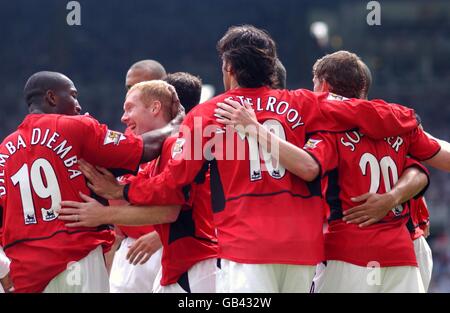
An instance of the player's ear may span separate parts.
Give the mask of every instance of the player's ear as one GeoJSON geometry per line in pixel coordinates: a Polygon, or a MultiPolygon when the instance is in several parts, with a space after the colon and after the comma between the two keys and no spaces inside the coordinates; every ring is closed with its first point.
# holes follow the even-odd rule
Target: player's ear
{"type": "Polygon", "coordinates": [[[332,90],[331,86],[330,85],[325,79],[321,79],[320,86],[321,92],[331,92],[332,90]]]}
{"type": "Polygon", "coordinates": [[[232,72],[231,65],[230,63],[225,60],[223,60],[223,62],[222,67],[224,71],[229,73],[232,72]]]}
{"type": "Polygon", "coordinates": [[[162,108],[162,105],[160,101],[158,100],[154,100],[152,104],[152,113],[156,114],[160,112],[162,108]]]}
{"type": "Polygon", "coordinates": [[[232,67],[230,63],[226,63],[226,71],[231,74],[235,73],[234,72],[232,67]]]}
{"type": "Polygon", "coordinates": [[[51,106],[55,107],[57,103],[56,95],[54,91],[50,90],[47,90],[46,95],[45,93],[45,98],[46,102],[50,104],[51,106]]]}

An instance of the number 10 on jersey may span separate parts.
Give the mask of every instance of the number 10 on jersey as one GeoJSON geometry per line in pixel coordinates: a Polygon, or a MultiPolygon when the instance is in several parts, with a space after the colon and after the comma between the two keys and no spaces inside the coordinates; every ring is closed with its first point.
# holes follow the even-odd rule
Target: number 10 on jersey
{"type": "MultiPolygon", "coordinates": [[[[280,165],[279,160],[274,159],[273,154],[273,149],[277,149],[272,145],[270,154],[264,147],[260,147],[256,139],[252,137],[246,137],[248,142],[249,151],[250,167],[250,181],[256,181],[262,179],[261,164],[261,155],[262,155],[265,168],[270,176],[276,179],[280,179],[284,176],[286,171],[285,168],[280,165]]],[[[279,121],[272,119],[265,121],[262,125],[270,132],[274,134],[284,140],[286,140],[286,137],[284,129],[282,125],[279,121]]]]}

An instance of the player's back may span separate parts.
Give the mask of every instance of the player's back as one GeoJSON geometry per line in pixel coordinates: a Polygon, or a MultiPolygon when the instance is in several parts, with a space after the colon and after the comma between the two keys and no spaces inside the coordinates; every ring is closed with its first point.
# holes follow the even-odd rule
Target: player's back
{"type": "Polygon", "coordinates": [[[350,199],[368,192],[381,194],[390,191],[406,168],[415,165],[407,160],[407,155],[411,153],[420,159],[425,159],[433,155],[438,149],[437,142],[427,144],[427,149],[421,149],[420,141],[427,142],[426,136],[421,131],[417,130],[407,135],[385,138],[385,140],[373,140],[356,131],[336,134],[326,134],[314,135],[304,147],[315,155],[321,162],[322,169],[328,180],[328,186],[325,196],[330,207],[329,227],[325,237],[325,251],[327,260],[340,260],[366,267],[369,261],[375,261],[384,266],[416,265],[415,257],[412,245],[406,226],[409,215],[408,204],[394,208],[379,222],[367,227],[361,228],[356,224],[347,224],[342,220],[343,212],[357,205],[350,199]],[[327,157],[323,156],[326,151],[327,157]]]}
{"type": "MultiPolygon", "coordinates": [[[[114,165],[119,163],[105,160],[99,162],[100,158],[104,158],[106,149],[100,147],[97,153],[94,146],[102,147],[110,141],[112,145],[120,142],[120,136],[108,130],[92,118],[85,116],[68,116],[48,114],[29,114],[15,132],[6,138],[0,147],[0,166],[3,175],[1,183],[2,192],[1,197],[3,210],[3,234],[2,241],[6,254],[12,259],[11,274],[17,291],[41,291],[52,277],[66,269],[70,262],[79,260],[100,244],[108,249],[113,240],[112,234],[106,227],[73,229],[66,228],[64,222],[57,219],[57,211],[62,200],[80,201],[79,192],[89,194],[85,179],[77,165],[77,158],[83,158],[95,164],[114,165]]],[[[136,157],[128,159],[136,166],[136,157]]]]}
{"type": "Polygon", "coordinates": [[[220,248],[220,256],[234,261],[248,263],[262,263],[315,264],[323,258],[322,211],[320,196],[320,184],[316,183],[309,184],[291,173],[270,157],[268,152],[263,150],[253,138],[223,128],[212,119],[216,103],[228,97],[232,97],[238,101],[247,100],[253,105],[258,121],[271,131],[295,145],[302,146],[305,138],[305,123],[307,123],[310,106],[314,104],[315,99],[308,99],[307,94],[303,97],[286,90],[274,90],[265,87],[249,89],[243,88],[234,89],[195,108],[186,119],[194,119],[198,116],[205,118],[208,126],[203,129],[204,133],[209,134],[213,133],[213,139],[204,143],[206,158],[210,154],[211,176],[211,191],[214,216],[220,248]]]}

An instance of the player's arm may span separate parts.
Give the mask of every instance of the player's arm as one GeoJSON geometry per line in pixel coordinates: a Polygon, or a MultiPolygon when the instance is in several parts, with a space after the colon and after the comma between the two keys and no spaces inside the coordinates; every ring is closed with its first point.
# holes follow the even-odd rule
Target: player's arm
{"type": "Polygon", "coordinates": [[[244,102],[243,106],[238,102],[231,99],[225,99],[223,103],[217,103],[218,108],[215,111],[218,117],[217,121],[225,125],[233,125],[238,132],[243,132],[256,139],[261,146],[267,151],[270,151],[273,158],[277,160],[289,171],[306,181],[313,181],[319,174],[320,170],[317,161],[302,149],[277,136],[266,129],[263,125],[258,122],[255,114],[250,104],[244,102]]]}
{"type": "Polygon", "coordinates": [[[133,206],[129,205],[109,206],[104,206],[94,199],[84,194],[80,193],[80,197],[86,202],[64,201],[61,202],[61,208],[58,212],[59,214],[58,219],[65,221],[67,227],[95,227],[104,224],[115,224],[135,226],[161,224],[174,222],[178,217],[180,210],[180,206],[176,205],[156,206],[133,206]]]}
{"type": "Polygon", "coordinates": [[[445,171],[450,172],[450,143],[446,141],[436,138],[428,134],[427,134],[429,137],[435,139],[439,144],[441,148],[439,152],[434,156],[427,160],[423,161],[424,163],[437,169],[445,171]]]}
{"type": "MultiPolygon", "coordinates": [[[[393,190],[383,195],[371,194],[367,194],[351,199],[356,202],[365,201],[363,204],[346,211],[343,215],[346,215],[343,220],[348,222],[361,224],[359,226],[367,226],[374,223],[384,217],[390,209],[408,200],[417,195],[417,190],[425,190],[428,184],[428,171],[419,163],[408,157],[406,167],[414,166],[422,172],[418,174],[413,172],[414,169],[408,169],[397,183],[393,190]]],[[[418,127],[409,134],[410,143],[408,152],[412,155],[421,160],[432,159],[436,157],[440,152],[441,148],[434,138],[429,138],[424,132],[422,128],[418,127]]]]}
{"type": "Polygon", "coordinates": [[[363,203],[348,210],[344,211],[343,221],[354,224],[359,224],[360,227],[365,227],[373,224],[377,222],[387,215],[390,210],[397,206],[402,204],[415,197],[419,194],[424,192],[429,183],[429,179],[427,171],[417,162],[411,161],[409,167],[405,170],[392,190],[383,194],[372,193],[368,193],[352,198],[351,200],[356,203],[363,202],[363,203]]]}
{"type": "Polygon", "coordinates": [[[409,136],[411,141],[409,154],[427,165],[434,167],[437,169],[445,171],[450,172],[450,143],[444,140],[438,139],[427,133],[421,127],[417,127],[409,136]]]}
{"type": "Polygon", "coordinates": [[[357,128],[364,134],[374,139],[382,139],[387,137],[409,133],[419,125],[414,110],[400,105],[387,103],[381,100],[343,99],[337,98],[332,95],[322,94],[316,94],[301,89],[293,92],[303,99],[311,100],[303,105],[305,112],[310,111],[305,117],[305,126],[308,133],[320,131],[345,131],[357,128]]]}

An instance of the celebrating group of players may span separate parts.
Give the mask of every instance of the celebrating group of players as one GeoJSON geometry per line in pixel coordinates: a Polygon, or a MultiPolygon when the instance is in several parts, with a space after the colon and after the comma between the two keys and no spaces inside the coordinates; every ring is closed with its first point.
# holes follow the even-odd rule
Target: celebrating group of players
{"type": "Polygon", "coordinates": [[[305,89],[285,90],[286,72],[277,56],[276,45],[268,33],[250,25],[230,27],[217,45],[221,59],[225,92],[200,104],[201,81],[188,73],[166,74],[164,68],[155,61],[137,62],[127,73],[127,92],[122,120],[128,128],[124,134],[109,129],[88,115],[81,115],[75,86],[69,78],[59,73],[41,72],[32,75],[25,85],[24,94],[30,112],[14,133],[5,138],[0,147],[0,246],[0,279],[5,290],[19,292],[417,292],[426,292],[431,276],[431,252],[424,238],[428,229],[428,213],[423,197],[429,182],[428,171],[420,162],[450,172],[450,144],[425,133],[412,109],[380,100],[367,101],[371,80],[370,70],[355,54],[343,51],[324,56],[313,67],[314,92],[305,89]]]}

